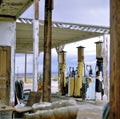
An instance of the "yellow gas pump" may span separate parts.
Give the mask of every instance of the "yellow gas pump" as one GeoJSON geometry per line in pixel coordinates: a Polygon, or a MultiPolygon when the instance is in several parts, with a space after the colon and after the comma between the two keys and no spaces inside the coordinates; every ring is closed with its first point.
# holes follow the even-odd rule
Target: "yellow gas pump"
{"type": "Polygon", "coordinates": [[[60,91],[61,95],[65,95],[66,81],[66,72],[65,74],[66,70],[66,65],[65,61],[66,53],[65,51],[61,51],[59,54],[59,61],[60,65],[59,63],[60,70],[59,68],[60,72],[60,91]]]}
{"type": "Polygon", "coordinates": [[[81,95],[82,81],[82,79],[84,75],[84,47],[81,46],[76,48],[78,48],[78,67],[77,76],[75,80],[75,91],[74,96],[76,97],[80,97],[81,95]]]}

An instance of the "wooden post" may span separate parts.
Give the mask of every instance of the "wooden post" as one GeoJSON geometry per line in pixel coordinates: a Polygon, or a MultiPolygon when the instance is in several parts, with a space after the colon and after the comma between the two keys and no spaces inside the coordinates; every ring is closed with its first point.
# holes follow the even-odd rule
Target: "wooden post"
{"type": "Polygon", "coordinates": [[[108,101],[109,99],[109,84],[108,71],[108,40],[106,36],[104,34],[103,36],[103,73],[104,87],[104,93],[107,97],[108,101]]]}
{"type": "Polygon", "coordinates": [[[111,27],[110,32],[110,39],[111,37],[110,42],[110,108],[109,119],[120,119],[120,4],[119,0],[110,0],[110,29],[111,27]]]}
{"type": "Polygon", "coordinates": [[[52,32],[52,0],[45,0],[45,14],[44,29],[44,59],[43,74],[43,99],[41,99],[45,102],[50,102],[51,100],[51,46],[52,40],[51,36],[52,32]]]}
{"type": "Polygon", "coordinates": [[[27,76],[26,78],[27,70],[27,54],[25,52],[25,71],[24,78],[25,84],[27,81],[27,76]]]}
{"type": "Polygon", "coordinates": [[[65,46],[66,45],[63,45],[56,47],[56,51],[58,56],[58,90],[60,94],[60,62],[59,58],[60,56],[59,55],[61,54],[59,54],[62,50],[63,52],[63,50],[65,46]]]}
{"type": "Polygon", "coordinates": [[[39,46],[39,0],[34,0],[34,8],[35,12],[34,10],[35,17],[34,15],[35,19],[33,21],[33,91],[37,91],[37,80],[38,66],[38,60],[39,46]]]}

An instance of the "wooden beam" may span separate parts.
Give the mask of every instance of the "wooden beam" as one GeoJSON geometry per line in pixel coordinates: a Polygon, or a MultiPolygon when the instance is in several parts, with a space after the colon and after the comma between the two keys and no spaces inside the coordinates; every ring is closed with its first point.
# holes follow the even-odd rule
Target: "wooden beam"
{"type": "Polygon", "coordinates": [[[51,50],[52,38],[51,33],[52,35],[52,0],[45,0],[45,17],[44,26],[45,24],[44,31],[44,59],[43,74],[43,99],[41,99],[45,102],[50,102],[51,100],[51,50]]]}
{"type": "Polygon", "coordinates": [[[25,73],[24,78],[25,84],[27,81],[27,75],[26,77],[27,71],[27,53],[25,53],[25,73]]]}
{"type": "Polygon", "coordinates": [[[119,0],[110,0],[110,28],[111,26],[110,33],[110,39],[111,37],[110,42],[110,108],[109,119],[120,119],[120,4],[119,0]]]}
{"type": "Polygon", "coordinates": [[[38,67],[38,61],[39,47],[39,14],[38,16],[39,12],[39,8],[38,10],[39,6],[39,0],[34,0],[34,11],[35,9],[34,14],[35,19],[33,21],[33,91],[37,91],[37,85],[38,87],[37,82],[38,67]]]}

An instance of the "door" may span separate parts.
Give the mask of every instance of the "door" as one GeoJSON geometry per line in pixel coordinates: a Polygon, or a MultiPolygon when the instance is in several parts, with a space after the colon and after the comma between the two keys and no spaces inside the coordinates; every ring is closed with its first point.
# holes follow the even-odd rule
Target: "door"
{"type": "Polygon", "coordinates": [[[10,48],[9,46],[0,46],[0,101],[6,103],[4,104],[9,105],[10,93],[10,68],[11,70],[10,65],[11,63],[10,62],[11,58],[9,57],[11,56],[10,53],[11,55],[10,48]]]}

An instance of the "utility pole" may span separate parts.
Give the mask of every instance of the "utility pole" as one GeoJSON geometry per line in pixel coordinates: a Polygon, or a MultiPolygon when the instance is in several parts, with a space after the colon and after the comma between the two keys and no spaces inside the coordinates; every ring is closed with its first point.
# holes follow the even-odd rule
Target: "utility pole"
{"type": "Polygon", "coordinates": [[[52,36],[52,14],[53,4],[53,0],[45,0],[45,14],[44,29],[44,59],[43,74],[43,100],[42,98],[43,102],[50,102],[51,100],[51,52],[52,36]]]}

